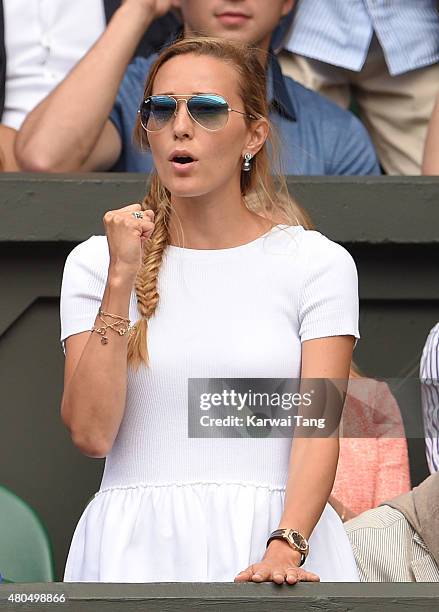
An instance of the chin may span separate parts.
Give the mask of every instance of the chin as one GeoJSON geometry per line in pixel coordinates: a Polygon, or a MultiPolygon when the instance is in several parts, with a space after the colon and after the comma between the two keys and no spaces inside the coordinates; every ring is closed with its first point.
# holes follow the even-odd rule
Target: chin
{"type": "Polygon", "coordinates": [[[198,197],[204,195],[209,191],[199,185],[194,184],[196,181],[184,180],[172,180],[167,183],[166,187],[170,192],[173,197],[185,198],[198,197]]]}

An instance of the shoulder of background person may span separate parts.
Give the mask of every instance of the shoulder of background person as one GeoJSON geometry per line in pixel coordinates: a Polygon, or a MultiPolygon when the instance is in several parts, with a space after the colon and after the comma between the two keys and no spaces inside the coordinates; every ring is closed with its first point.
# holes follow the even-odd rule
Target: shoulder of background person
{"type": "Polygon", "coordinates": [[[342,121],[351,121],[355,117],[351,111],[342,108],[321,94],[313,90],[306,87],[297,81],[288,76],[283,74],[286,86],[291,97],[294,101],[296,111],[306,114],[320,113],[320,120],[328,119],[342,121]]]}

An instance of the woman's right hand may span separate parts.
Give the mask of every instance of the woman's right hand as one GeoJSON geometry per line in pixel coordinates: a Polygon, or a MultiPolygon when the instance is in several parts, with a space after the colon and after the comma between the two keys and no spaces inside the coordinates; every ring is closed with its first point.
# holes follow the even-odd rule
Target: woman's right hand
{"type": "Polygon", "coordinates": [[[126,280],[134,281],[142,263],[143,247],[145,243],[150,237],[154,229],[154,212],[150,210],[143,210],[144,219],[137,219],[132,216],[133,212],[142,210],[141,204],[134,204],[119,209],[107,212],[104,216],[103,220],[108,242],[110,257],[109,273],[126,280]]]}

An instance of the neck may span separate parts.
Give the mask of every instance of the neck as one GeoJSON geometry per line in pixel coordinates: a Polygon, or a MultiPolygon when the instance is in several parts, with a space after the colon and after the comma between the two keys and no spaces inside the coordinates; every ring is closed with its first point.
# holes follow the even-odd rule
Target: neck
{"type": "Polygon", "coordinates": [[[267,232],[273,226],[268,220],[248,210],[240,193],[239,183],[231,187],[219,189],[215,192],[200,196],[190,197],[171,196],[172,208],[169,227],[170,238],[169,244],[186,248],[199,249],[218,249],[229,248],[250,242],[267,232]]]}

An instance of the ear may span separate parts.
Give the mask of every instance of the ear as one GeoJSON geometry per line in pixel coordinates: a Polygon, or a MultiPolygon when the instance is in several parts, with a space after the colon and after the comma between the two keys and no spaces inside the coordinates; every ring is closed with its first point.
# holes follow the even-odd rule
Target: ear
{"type": "Polygon", "coordinates": [[[261,118],[251,122],[251,124],[245,146],[245,150],[243,152],[243,156],[247,151],[255,155],[259,152],[265,143],[267,139],[269,132],[269,124],[266,118],[261,118]]]}
{"type": "Polygon", "coordinates": [[[293,8],[295,6],[296,2],[296,0],[284,0],[284,5],[282,9],[282,17],[286,16],[293,8]]]}

